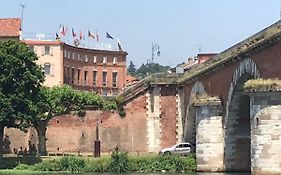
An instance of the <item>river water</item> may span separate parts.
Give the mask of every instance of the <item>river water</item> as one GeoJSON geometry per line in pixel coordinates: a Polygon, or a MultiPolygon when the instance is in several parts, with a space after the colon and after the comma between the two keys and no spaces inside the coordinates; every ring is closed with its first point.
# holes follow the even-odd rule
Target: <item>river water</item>
{"type": "MultiPolygon", "coordinates": [[[[123,174],[117,174],[120,175],[250,175],[250,173],[194,173],[186,174],[188,173],[184,174],[170,173],[127,173],[123,174]]],[[[106,173],[86,173],[80,174],[82,173],[76,174],[77,173],[72,173],[72,175],[112,175],[114,174],[106,173]]],[[[51,173],[54,175],[70,175],[70,173],[65,174],[63,173],[51,173]]],[[[42,175],[41,173],[35,174],[32,173],[32,175],[42,175]]],[[[6,174],[2,174],[0,175],[4,175],[6,174]]],[[[10,175],[12,174],[8,174],[6,175],[10,175]]],[[[47,173],[42,173],[45,174],[47,173]]]]}

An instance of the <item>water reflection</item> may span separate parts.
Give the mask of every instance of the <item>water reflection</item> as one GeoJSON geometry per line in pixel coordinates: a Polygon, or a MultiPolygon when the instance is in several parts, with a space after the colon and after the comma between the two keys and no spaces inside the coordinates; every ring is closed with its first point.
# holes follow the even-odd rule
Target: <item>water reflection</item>
{"type": "MultiPolygon", "coordinates": [[[[192,173],[188,174],[170,173],[127,173],[123,174],[118,174],[121,175],[250,175],[250,173],[192,173]]],[[[71,173],[51,173],[54,175],[112,175],[114,174],[106,173],[83,173],[83,174],[81,173],[77,174],[79,173],[75,173],[69,174],[71,173]]],[[[45,173],[39,173],[33,174],[32,172],[32,175],[38,175],[47,174],[45,173]]],[[[2,174],[1,172],[1,175],[12,175],[10,174],[2,174]]]]}

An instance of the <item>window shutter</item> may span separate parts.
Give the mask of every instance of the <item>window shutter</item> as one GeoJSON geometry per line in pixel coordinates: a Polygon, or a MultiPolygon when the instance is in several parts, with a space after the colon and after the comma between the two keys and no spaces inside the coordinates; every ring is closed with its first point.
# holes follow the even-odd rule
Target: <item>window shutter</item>
{"type": "Polygon", "coordinates": [[[41,56],[44,56],[45,52],[45,47],[43,46],[41,46],[41,56]]]}
{"type": "Polygon", "coordinates": [[[50,55],[53,56],[53,46],[50,46],[50,55]]]}

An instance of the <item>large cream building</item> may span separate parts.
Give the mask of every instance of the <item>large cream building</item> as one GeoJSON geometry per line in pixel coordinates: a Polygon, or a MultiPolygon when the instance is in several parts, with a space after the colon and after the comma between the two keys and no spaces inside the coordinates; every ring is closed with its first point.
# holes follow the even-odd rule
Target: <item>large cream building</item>
{"type": "Polygon", "coordinates": [[[21,40],[20,22],[20,18],[4,18],[0,20],[0,41],[14,40],[22,42],[28,46],[30,50],[35,52],[38,58],[37,63],[43,67],[46,78],[44,84],[50,87],[55,85],[68,84],[76,89],[92,91],[105,96],[109,96],[116,95],[125,88],[126,80],[126,60],[127,52],[122,51],[102,50],[74,47],[54,38],[50,40],[32,39],[26,39],[21,40]]]}

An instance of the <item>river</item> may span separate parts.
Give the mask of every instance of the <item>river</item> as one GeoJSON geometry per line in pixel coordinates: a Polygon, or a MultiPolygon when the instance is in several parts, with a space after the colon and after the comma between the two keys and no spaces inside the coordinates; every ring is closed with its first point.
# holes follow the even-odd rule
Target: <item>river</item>
{"type": "MultiPolygon", "coordinates": [[[[250,173],[193,173],[187,174],[187,173],[185,174],[181,173],[183,174],[175,173],[125,173],[123,174],[117,174],[120,175],[171,175],[169,174],[174,175],[250,175],[250,173]]],[[[72,175],[113,175],[115,174],[105,173],[81,173],[77,174],[75,173],[70,174],[72,175]]],[[[71,173],[64,174],[66,173],[53,173],[51,174],[58,175],[71,175],[69,174],[71,173]]],[[[41,174],[42,173],[35,174],[32,173],[32,175],[40,175],[45,174],[47,173],[43,173],[41,174]]],[[[10,173],[6,175],[12,175],[10,173]]],[[[5,175],[5,174],[0,173],[2,174],[0,175],[5,175]]]]}

